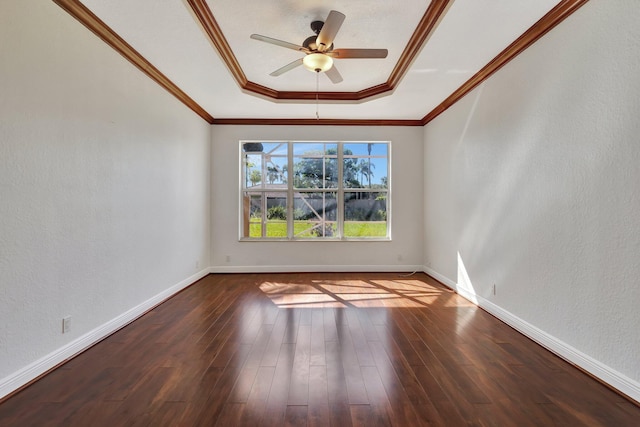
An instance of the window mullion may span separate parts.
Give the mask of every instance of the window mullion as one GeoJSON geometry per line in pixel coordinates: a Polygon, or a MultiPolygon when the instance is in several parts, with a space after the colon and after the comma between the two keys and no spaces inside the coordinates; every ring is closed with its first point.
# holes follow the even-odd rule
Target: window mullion
{"type": "Polygon", "coordinates": [[[262,196],[262,232],[262,236],[263,238],[267,237],[268,203],[267,200],[268,199],[266,191],[265,180],[266,175],[265,172],[265,157],[264,152],[261,152],[260,162],[261,164],[261,179],[260,188],[262,196]]]}
{"type": "Polygon", "coordinates": [[[343,150],[343,143],[338,141],[337,160],[338,166],[337,209],[337,219],[336,217],[337,226],[338,238],[343,239],[344,237],[344,232],[343,228],[344,220],[344,182],[343,175],[344,171],[343,150]]]}
{"type": "Polygon", "coordinates": [[[293,157],[293,142],[288,140],[287,145],[287,163],[288,167],[287,190],[287,239],[292,240],[294,235],[294,220],[293,216],[294,210],[294,192],[293,188],[294,184],[294,173],[293,166],[294,162],[293,157]]]}

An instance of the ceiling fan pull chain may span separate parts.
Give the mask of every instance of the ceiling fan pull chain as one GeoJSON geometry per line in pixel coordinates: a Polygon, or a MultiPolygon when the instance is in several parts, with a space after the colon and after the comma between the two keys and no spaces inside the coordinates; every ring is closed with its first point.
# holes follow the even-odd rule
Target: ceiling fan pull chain
{"type": "Polygon", "coordinates": [[[319,71],[316,71],[316,118],[317,120],[321,119],[319,117],[319,71]]]}

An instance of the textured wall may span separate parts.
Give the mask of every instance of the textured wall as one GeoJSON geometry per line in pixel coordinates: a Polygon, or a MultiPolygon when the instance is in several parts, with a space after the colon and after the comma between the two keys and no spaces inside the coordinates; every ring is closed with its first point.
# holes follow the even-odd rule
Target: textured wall
{"type": "Polygon", "coordinates": [[[640,9],[636,0],[591,1],[464,99],[425,127],[425,265],[459,284],[466,270],[471,291],[630,379],[640,382],[640,309],[640,214],[640,120],[640,9]],[[496,296],[490,291],[495,282],[496,296]]]}
{"type": "Polygon", "coordinates": [[[210,126],[164,91],[50,1],[0,1],[0,213],[0,380],[194,274],[196,261],[204,269],[209,263],[209,186],[210,126]],[[62,317],[72,315],[71,333],[61,334],[62,317]]]}
{"type": "Polygon", "coordinates": [[[212,216],[214,223],[212,233],[212,265],[217,271],[286,270],[299,269],[303,270],[330,269],[412,269],[422,265],[422,197],[423,193],[422,170],[422,129],[418,127],[367,127],[321,126],[214,126],[212,153],[212,216]],[[376,242],[238,242],[239,170],[239,141],[244,139],[287,140],[340,140],[363,141],[372,140],[391,141],[392,147],[391,181],[392,191],[392,241],[376,242]],[[230,263],[225,260],[228,254],[231,259],[230,263]]]}

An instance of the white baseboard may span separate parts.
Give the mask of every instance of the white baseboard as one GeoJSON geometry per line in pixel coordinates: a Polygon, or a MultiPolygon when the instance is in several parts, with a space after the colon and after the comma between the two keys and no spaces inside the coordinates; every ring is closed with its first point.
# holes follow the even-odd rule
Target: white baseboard
{"type": "Polygon", "coordinates": [[[423,271],[428,275],[434,278],[440,282],[444,284],[450,288],[457,291],[457,286],[456,282],[442,275],[428,267],[424,266],[423,271]]]}
{"type": "Polygon", "coordinates": [[[214,266],[210,268],[211,273],[285,273],[330,272],[408,272],[423,271],[422,265],[255,265],[253,266],[214,266]]]}
{"type": "Polygon", "coordinates": [[[98,327],[60,348],[39,359],[16,372],[0,380],[0,398],[4,397],[28,383],[57,365],[85,350],[142,315],[152,308],[206,275],[210,274],[210,269],[206,268],[174,285],[113,319],[98,327]]]}
{"type": "Polygon", "coordinates": [[[553,353],[584,370],[637,402],[640,402],[640,383],[618,372],[551,335],[530,324],[490,301],[460,286],[454,281],[425,266],[423,271],[445,285],[456,291],[460,295],[482,308],[494,316],[553,353]]]}

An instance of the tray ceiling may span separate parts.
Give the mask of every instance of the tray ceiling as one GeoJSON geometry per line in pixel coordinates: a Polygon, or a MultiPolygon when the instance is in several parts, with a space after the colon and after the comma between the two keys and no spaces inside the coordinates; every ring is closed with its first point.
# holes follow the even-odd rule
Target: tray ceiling
{"type": "Polygon", "coordinates": [[[301,121],[316,119],[316,109],[324,122],[353,121],[422,124],[460,96],[583,4],[587,0],[404,0],[400,2],[384,0],[287,0],[272,2],[213,0],[54,0],[112,46],[207,120],[216,123],[262,122],[266,119],[301,121]],[[272,71],[301,57],[303,53],[250,39],[251,34],[256,33],[297,44],[313,33],[309,26],[312,21],[325,19],[331,9],[345,13],[346,18],[334,41],[336,48],[387,48],[389,53],[386,59],[342,59],[334,62],[345,80],[335,85],[322,73],[316,83],[316,74],[299,67],[278,77],[268,76],[272,71]]]}

